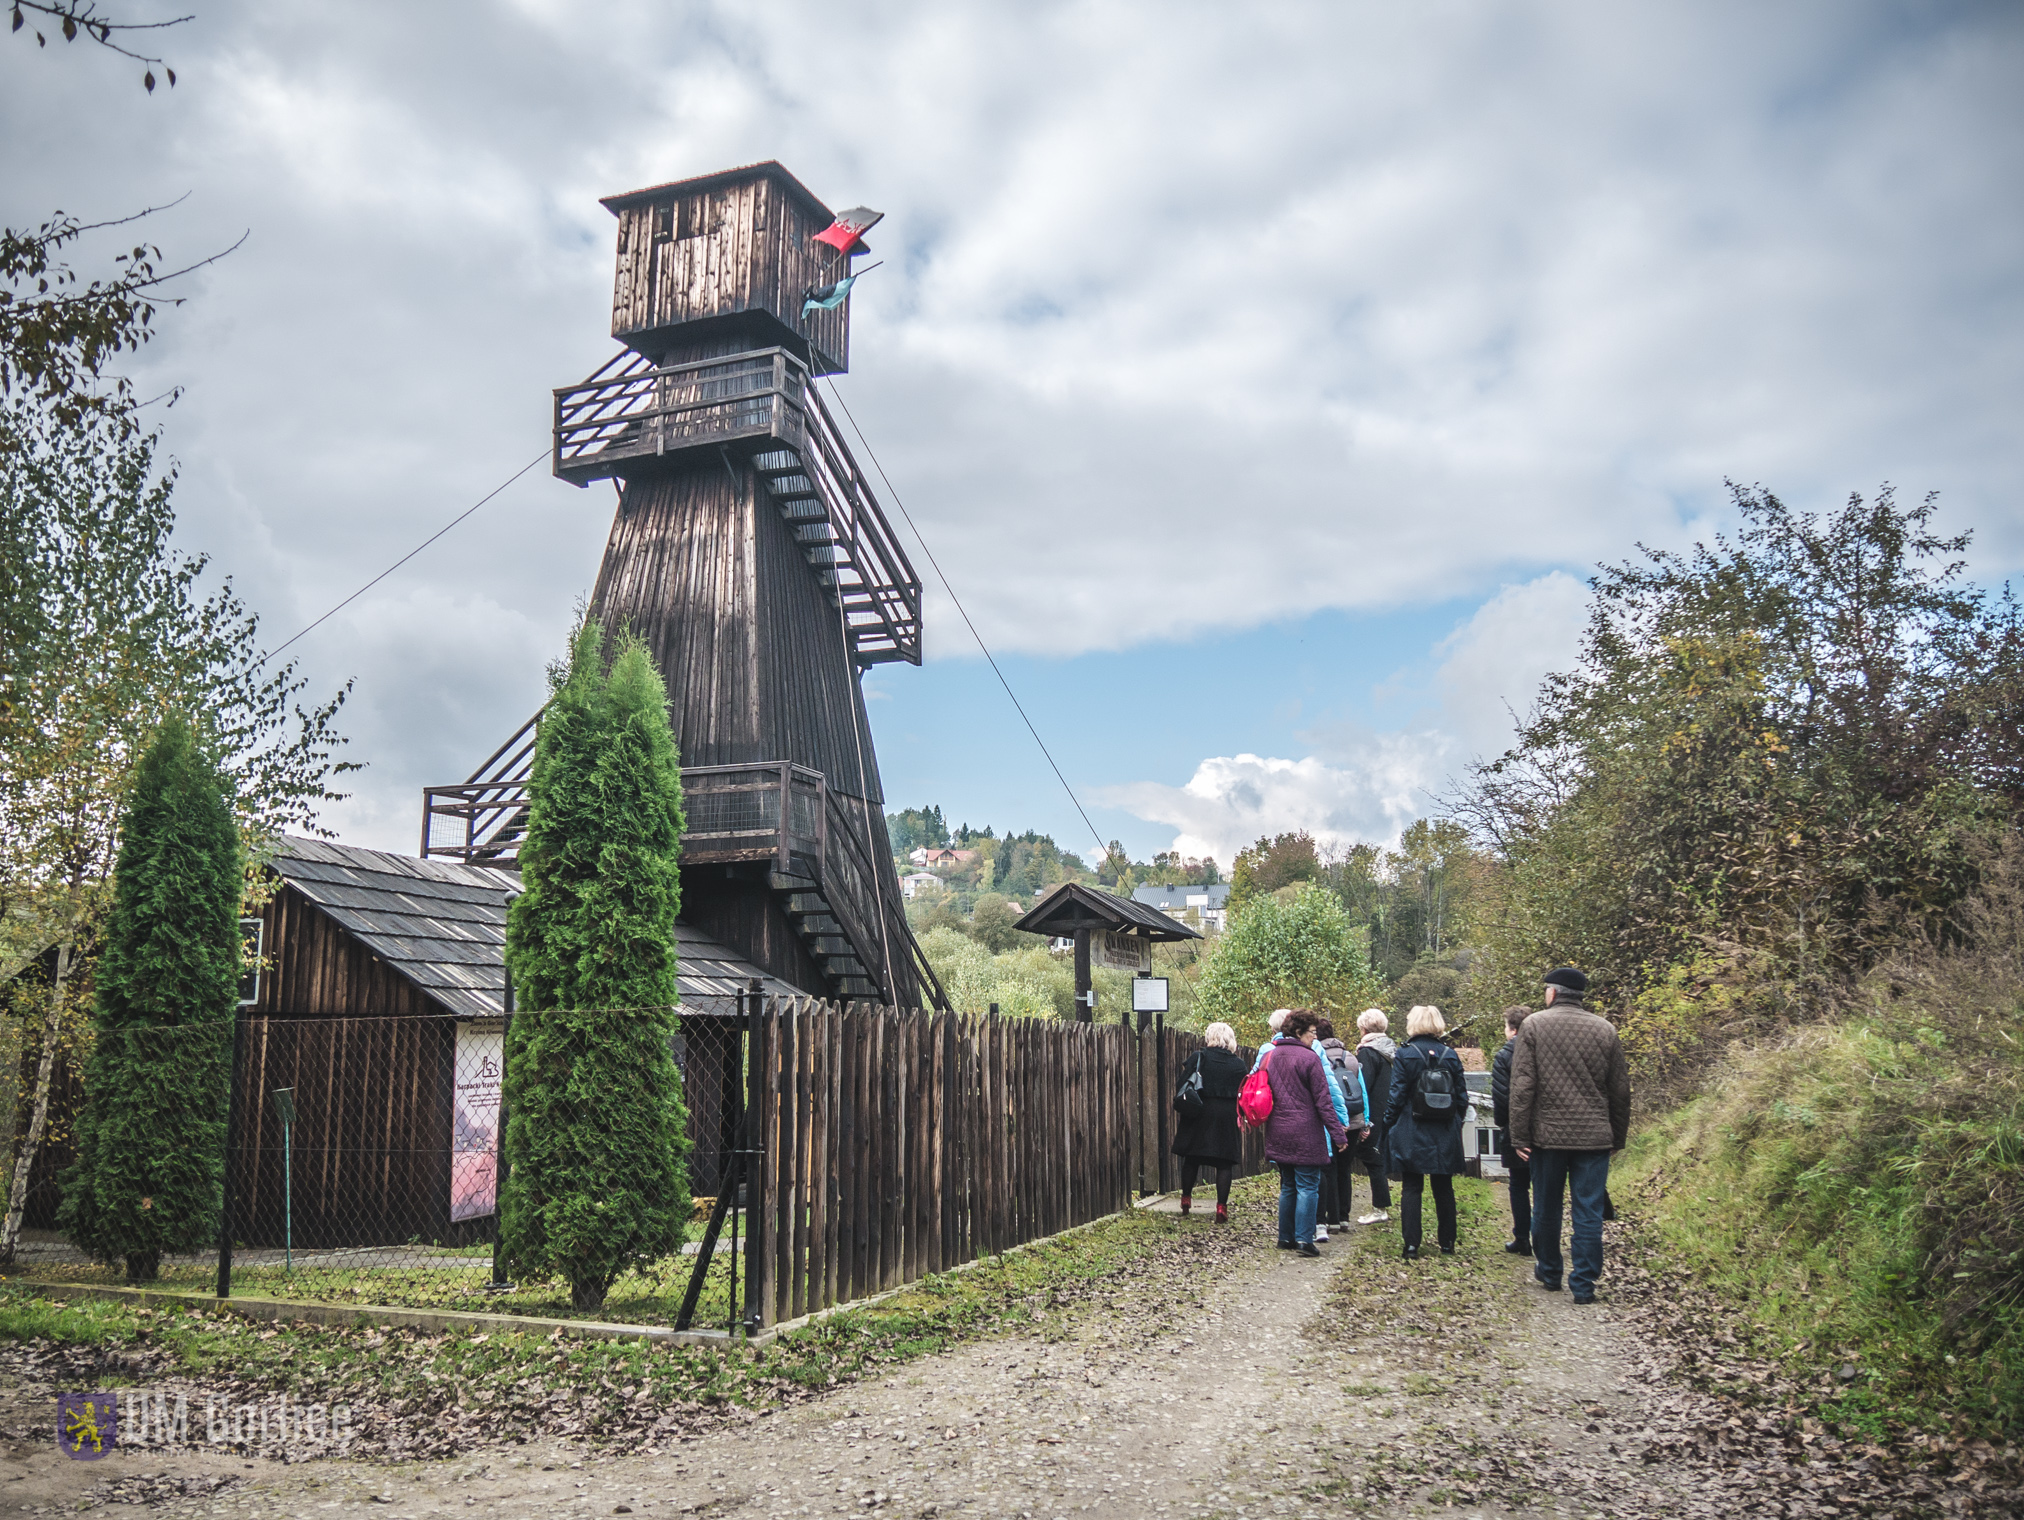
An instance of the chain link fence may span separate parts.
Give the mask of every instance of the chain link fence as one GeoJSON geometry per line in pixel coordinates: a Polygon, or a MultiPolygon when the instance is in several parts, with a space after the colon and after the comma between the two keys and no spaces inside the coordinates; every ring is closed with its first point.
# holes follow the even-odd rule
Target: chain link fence
{"type": "MultiPolygon", "coordinates": [[[[507,1160],[502,1150],[506,1019],[260,1015],[241,1017],[235,1029],[147,1030],[120,1035],[148,1045],[145,1064],[161,1074],[160,1091],[127,1100],[129,1132],[155,1101],[188,1101],[190,1088],[173,1080],[207,1048],[216,1051],[214,1082],[231,1068],[223,1213],[203,1223],[204,1248],[161,1255],[152,1284],[164,1289],[331,1303],[577,1317],[567,1281],[531,1279],[515,1272],[498,1245],[498,1198],[507,1160]]],[[[670,1047],[682,1074],[689,1126],[688,1190],[680,1199],[653,1199],[692,1223],[680,1248],[613,1283],[599,1317],[622,1322],[673,1323],[695,1264],[697,1241],[736,1142],[750,1077],[740,997],[685,1003],[670,1047]]],[[[101,1261],[62,1232],[58,1216],[67,1154],[49,1160],[34,1223],[17,1246],[16,1271],[39,1280],[109,1283],[128,1282],[124,1261],[101,1261]]],[[[732,1235],[727,1231],[706,1279],[694,1319],[701,1326],[730,1324],[732,1235]]],[[[125,1135],[136,1175],[160,1169],[143,1136],[125,1135]]]]}

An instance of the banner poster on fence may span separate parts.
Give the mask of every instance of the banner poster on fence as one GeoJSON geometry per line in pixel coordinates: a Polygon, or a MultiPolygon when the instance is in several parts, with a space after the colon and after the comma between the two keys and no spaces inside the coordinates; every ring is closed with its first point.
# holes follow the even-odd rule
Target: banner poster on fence
{"type": "Polygon", "coordinates": [[[503,1082],[503,1021],[468,1021],[457,1024],[452,1150],[451,1215],[453,1222],[489,1216],[496,1211],[498,1126],[503,1082]]]}

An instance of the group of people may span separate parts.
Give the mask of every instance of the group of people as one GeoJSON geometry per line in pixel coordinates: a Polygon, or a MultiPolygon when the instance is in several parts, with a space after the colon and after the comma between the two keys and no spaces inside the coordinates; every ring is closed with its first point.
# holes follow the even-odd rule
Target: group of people
{"type": "MultiPolygon", "coordinates": [[[[1240,1100],[1264,1108],[1262,1088],[1269,1088],[1269,1113],[1263,1120],[1266,1157],[1280,1172],[1278,1248],[1312,1258],[1353,1212],[1354,1177],[1359,1166],[1369,1178],[1371,1209],[1355,1221],[1366,1225],[1389,1220],[1390,1182],[1399,1182],[1402,1253],[1410,1261],[1422,1253],[1424,1194],[1433,1193],[1436,1246],[1452,1256],[1459,1240],[1454,1178],[1464,1170],[1464,1122],[1470,1104],[1466,1073],[1439,1008],[1422,1005],[1409,1010],[1404,1045],[1394,1044],[1385,1012],[1369,1008],[1357,1019],[1358,1044],[1352,1049],[1339,1039],[1327,1015],[1308,1009],[1282,1009],[1270,1016],[1270,1040],[1249,1064],[1240,1057],[1235,1032],[1227,1023],[1212,1024],[1182,1073],[1174,1151],[1181,1161],[1181,1212],[1192,1212],[1194,1190],[1205,1172],[1214,1174],[1217,1222],[1226,1222],[1229,1188],[1242,1155],[1240,1100]]],[[[1546,975],[1543,1007],[1506,1009],[1506,1039],[1492,1066],[1492,1102],[1510,1179],[1513,1237],[1504,1250],[1533,1259],[1535,1280],[1550,1292],[1561,1290],[1563,1275],[1576,1303],[1592,1303],[1601,1267],[1609,1156],[1627,1140],[1630,1092],[1624,1055],[1614,1027],[1584,1007],[1587,977],[1563,966],[1546,975]],[[1571,1271],[1560,1251],[1563,1211],[1571,1193],[1573,1218],[1571,1271]]]]}

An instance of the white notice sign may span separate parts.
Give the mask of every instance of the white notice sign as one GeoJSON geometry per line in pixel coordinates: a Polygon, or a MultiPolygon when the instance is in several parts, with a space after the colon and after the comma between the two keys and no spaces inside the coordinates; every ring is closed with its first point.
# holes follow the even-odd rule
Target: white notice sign
{"type": "Polygon", "coordinates": [[[457,1027],[451,1187],[451,1219],[455,1221],[491,1216],[496,1208],[498,1125],[503,1085],[503,1021],[460,1022],[457,1027]]]}
{"type": "Polygon", "coordinates": [[[1130,971],[1151,971],[1151,945],[1149,941],[1132,935],[1106,932],[1102,934],[1091,933],[1092,963],[1101,966],[1130,971]]]}
{"type": "Polygon", "coordinates": [[[1133,1008],[1134,1012],[1165,1013],[1169,1011],[1167,978],[1139,977],[1132,982],[1133,1008]]]}

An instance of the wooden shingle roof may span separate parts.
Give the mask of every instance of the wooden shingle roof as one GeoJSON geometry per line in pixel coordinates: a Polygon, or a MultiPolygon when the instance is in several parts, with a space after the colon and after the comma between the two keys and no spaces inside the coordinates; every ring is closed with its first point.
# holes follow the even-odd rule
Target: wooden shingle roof
{"type": "MultiPolygon", "coordinates": [[[[402,976],[450,1012],[475,1017],[496,1017],[504,1010],[506,901],[523,888],[516,872],[291,837],[282,841],[272,861],[273,870],[290,886],[402,976]]],[[[677,923],[678,983],[683,1004],[714,1012],[757,977],[771,994],[796,996],[798,989],[768,975],[692,926],[677,923]]]]}

